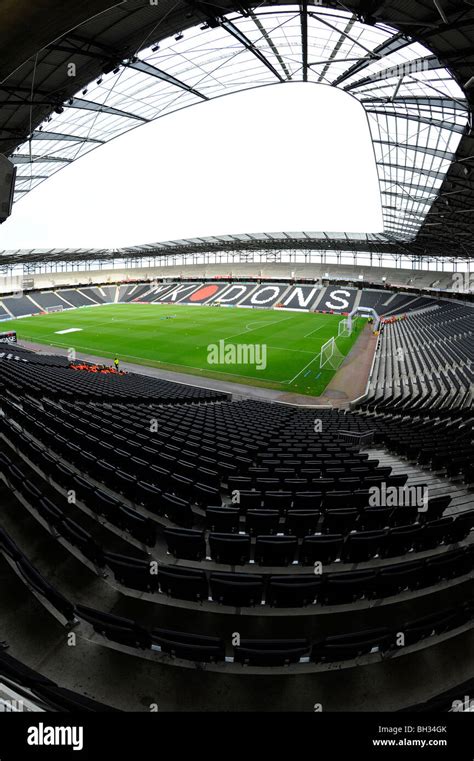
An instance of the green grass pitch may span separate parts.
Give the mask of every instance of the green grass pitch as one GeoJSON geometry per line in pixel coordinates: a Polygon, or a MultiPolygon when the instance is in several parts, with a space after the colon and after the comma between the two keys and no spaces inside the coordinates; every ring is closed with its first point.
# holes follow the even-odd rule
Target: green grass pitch
{"type": "MultiPolygon", "coordinates": [[[[319,353],[322,345],[338,332],[338,324],[343,317],[335,315],[287,311],[146,304],[114,304],[99,307],[77,309],[26,318],[2,323],[2,330],[16,329],[19,339],[65,348],[73,348],[80,353],[109,358],[117,354],[121,360],[207,377],[315,396],[320,395],[335,373],[329,366],[320,369],[319,353]],[[224,341],[224,346],[241,344],[266,346],[266,367],[260,369],[254,364],[208,364],[209,345],[224,341]],[[81,330],[61,335],[56,332],[72,328],[81,330]]],[[[351,337],[337,339],[338,349],[344,356],[348,354],[364,326],[366,320],[358,319],[351,337]]]]}

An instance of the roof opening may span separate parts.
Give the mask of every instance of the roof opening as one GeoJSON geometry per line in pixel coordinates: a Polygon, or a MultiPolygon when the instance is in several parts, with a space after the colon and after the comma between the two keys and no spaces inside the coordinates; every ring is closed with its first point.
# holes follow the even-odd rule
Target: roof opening
{"type": "Polygon", "coordinates": [[[366,113],[359,101],[335,88],[302,82],[257,88],[201,104],[199,108],[184,110],[128,133],[68,166],[16,206],[15,216],[0,229],[1,249],[29,247],[96,247],[125,246],[154,241],[224,234],[297,230],[347,232],[380,232],[383,228],[377,171],[366,113]]]}

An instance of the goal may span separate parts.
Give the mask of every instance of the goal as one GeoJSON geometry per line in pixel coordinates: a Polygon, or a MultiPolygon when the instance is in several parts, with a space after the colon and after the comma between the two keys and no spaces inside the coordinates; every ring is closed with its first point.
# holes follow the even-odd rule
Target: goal
{"type": "Polygon", "coordinates": [[[328,366],[332,369],[338,369],[344,360],[344,356],[338,349],[335,338],[333,337],[321,347],[320,358],[320,368],[328,366]]]}
{"type": "Polygon", "coordinates": [[[48,307],[44,308],[47,313],[51,313],[62,312],[64,309],[65,308],[61,305],[57,305],[59,306],[48,307]]]}
{"type": "Polygon", "coordinates": [[[340,321],[338,327],[338,337],[350,337],[352,334],[358,320],[358,314],[351,314],[346,318],[340,321]]]}
{"type": "Polygon", "coordinates": [[[352,333],[352,325],[350,319],[344,319],[339,322],[338,329],[338,337],[349,337],[352,333]]]}

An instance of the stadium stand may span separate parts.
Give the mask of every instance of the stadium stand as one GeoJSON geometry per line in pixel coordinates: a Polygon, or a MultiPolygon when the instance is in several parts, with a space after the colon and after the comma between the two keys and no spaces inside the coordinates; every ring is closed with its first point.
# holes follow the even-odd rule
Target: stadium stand
{"type": "MultiPolygon", "coordinates": [[[[94,148],[167,114],[238,91],[286,82],[330,85],[365,112],[379,194],[377,232],[363,233],[337,232],[246,232],[236,203],[235,222],[242,232],[108,249],[18,248],[1,251],[0,344],[0,710],[104,713],[110,711],[279,711],[279,726],[256,722],[266,751],[286,733],[294,746],[305,735],[284,717],[288,711],[449,711],[473,689],[474,569],[474,430],[473,157],[474,0],[418,2],[364,0],[294,4],[101,2],[23,3],[2,18],[0,57],[2,166],[0,224],[11,214],[11,204],[94,148]],[[226,336],[282,336],[269,377],[233,373],[209,356],[213,319],[226,336]],[[182,330],[193,305],[276,310],[271,314],[237,312],[241,333],[227,328],[237,313],[204,308],[190,331],[182,330]],[[42,317],[62,309],[79,313],[42,317]],[[190,351],[177,338],[188,334],[190,351]],[[148,371],[128,362],[149,362],[148,371]],[[107,310],[115,325],[105,327],[107,310]]],[[[180,718],[170,744],[174,753],[185,734],[195,745],[214,736],[218,723],[211,715],[211,735],[199,717],[196,732],[180,718]]],[[[110,195],[120,213],[137,226],[126,200],[148,188],[124,181],[110,195]]],[[[220,153],[221,195],[233,180],[226,160],[232,141],[220,153]]],[[[338,756],[338,737],[355,738],[339,718],[327,745],[338,756]]],[[[73,218],[72,237],[90,222],[65,193],[73,218]]],[[[346,119],[338,161],[352,151],[353,125],[346,119]]],[[[186,182],[184,152],[162,140],[156,154],[175,154],[186,182]]],[[[49,203],[48,234],[57,232],[62,203],[49,203]]],[[[282,175],[273,197],[298,206],[282,175]]],[[[115,735],[101,718],[100,731],[110,759],[115,735]]],[[[153,724],[155,747],[162,751],[165,722],[153,724]]],[[[150,178],[166,187],[160,167],[148,160],[150,178]]],[[[188,214],[178,193],[171,203],[180,220],[188,214]]],[[[223,223],[210,194],[204,199],[213,219],[223,223]]],[[[165,220],[166,208],[157,201],[152,223],[165,220]]],[[[219,746],[225,749],[238,737],[234,726],[219,746]]],[[[146,736],[131,731],[134,755],[146,736]]],[[[320,722],[314,734],[318,753],[324,742],[320,722]]],[[[264,159],[250,176],[265,175],[264,159]]],[[[193,144],[192,129],[177,137],[193,144]]],[[[111,226],[100,205],[104,233],[111,226]]],[[[95,754],[88,735],[85,755],[95,754]]],[[[332,162],[341,183],[345,173],[332,162]]]]}
{"type": "MultiPolygon", "coordinates": [[[[78,620],[115,645],[172,656],[176,665],[185,660],[260,668],[305,667],[392,652],[395,646],[394,623],[401,614],[409,645],[430,646],[432,638],[470,624],[473,608],[463,588],[472,581],[474,510],[456,506],[466,494],[431,496],[424,508],[370,506],[370,488],[375,485],[407,489],[413,480],[409,466],[396,472],[371,453],[375,446],[406,456],[411,463],[445,469],[447,477],[472,482],[472,416],[468,408],[420,422],[415,436],[409,418],[400,419],[396,406],[382,413],[317,410],[324,424],[321,433],[313,432],[314,411],[253,401],[235,402],[225,395],[140,376],[87,376],[87,384],[69,384],[67,360],[17,349],[27,364],[0,363],[2,401],[0,466],[3,485],[51,537],[109,586],[112,594],[132,601],[137,594],[166,610],[168,626],[183,605],[213,617],[226,609],[240,615],[253,611],[304,611],[306,619],[286,619],[291,636],[279,637],[286,630],[270,619],[275,636],[255,638],[255,626],[249,624],[239,646],[229,649],[227,636],[212,636],[207,626],[196,631],[150,626],[138,620],[70,600],[69,595],[31,564],[16,542],[24,538],[21,527],[6,519],[0,549],[20,578],[68,624],[78,620]],[[365,611],[365,624],[340,634],[344,619],[326,620],[324,636],[315,638],[304,624],[323,610],[352,610],[365,611]],[[370,434],[372,450],[364,451],[357,438],[370,434]],[[464,603],[454,609],[448,605],[457,593],[464,603]],[[422,617],[415,615],[421,595],[425,595],[422,617]],[[325,564],[320,574],[307,572],[320,562],[325,564]]],[[[439,322],[457,327],[458,309],[453,307],[452,319],[439,322]]],[[[417,469],[417,488],[425,488],[417,469]]]]}
{"type": "Polygon", "coordinates": [[[408,320],[387,324],[380,338],[369,394],[364,404],[370,411],[388,409],[414,414],[434,407],[437,411],[469,409],[472,405],[474,342],[473,336],[474,322],[474,309],[460,304],[443,304],[435,309],[410,316],[408,320]]]}
{"type": "MultiPolygon", "coordinates": [[[[94,366],[84,361],[76,372],[66,357],[29,350],[17,344],[0,354],[0,489],[5,504],[0,521],[0,553],[6,574],[14,575],[57,626],[72,630],[98,654],[109,648],[158,668],[172,666],[176,685],[189,668],[205,668],[220,689],[221,680],[293,673],[317,679],[325,672],[339,686],[340,669],[376,667],[387,695],[392,683],[385,663],[401,657],[418,674],[428,650],[445,654],[472,631],[474,574],[473,433],[472,397],[473,311],[469,305],[362,289],[361,296],[384,315],[368,393],[353,409],[309,409],[249,399],[235,401],[230,394],[144,375],[91,372],[94,366]],[[399,495],[393,504],[383,496],[392,488],[399,495]],[[390,321],[399,308],[408,319],[390,321]]],[[[117,293],[125,300],[156,298],[148,283],[121,287],[117,293]]],[[[98,706],[124,707],[95,676],[98,706]]],[[[68,693],[64,703],[74,711],[81,701],[68,693]]],[[[396,706],[401,709],[414,699],[401,695],[396,706]]],[[[114,298],[118,291],[110,285],[103,298],[114,298]]],[[[89,298],[100,300],[101,292],[88,288],[89,298]]],[[[453,684],[447,670],[442,684],[453,684]]]]}

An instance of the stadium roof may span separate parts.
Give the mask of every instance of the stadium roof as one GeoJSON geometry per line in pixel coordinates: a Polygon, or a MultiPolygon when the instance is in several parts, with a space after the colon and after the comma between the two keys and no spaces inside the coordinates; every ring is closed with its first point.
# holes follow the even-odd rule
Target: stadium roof
{"type": "MultiPolygon", "coordinates": [[[[249,88],[300,81],[333,85],[356,97],[366,110],[378,171],[384,223],[383,235],[365,239],[386,248],[396,244],[409,254],[433,256],[474,256],[474,137],[472,133],[472,107],[474,100],[474,5],[472,0],[425,0],[421,2],[365,0],[343,2],[266,4],[161,0],[157,3],[129,0],[110,7],[102,0],[62,3],[57,0],[44,0],[40,9],[25,0],[16,0],[12,13],[0,30],[0,150],[12,157],[18,168],[17,198],[86,153],[130,129],[191,105],[249,88]]],[[[330,238],[339,249],[355,236],[320,235],[325,242],[330,238]]],[[[309,127],[301,124],[301,140],[309,136],[309,127]]]]}
{"type": "Polygon", "coordinates": [[[384,235],[379,234],[315,232],[276,232],[213,236],[160,242],[133,247],[112,249],[24,249],[0,251],[0,272],[3,267],[52,263],[104,262],[116,260],[157,259],[175,255],[216,253],[232,252],[230,253],[260,252],[269,254],[287,251],[328,252],[328,251],[362,253],[399,258],[404,255],[410,257],[416,256],[409,244],[389,241],[384,235]]]}

